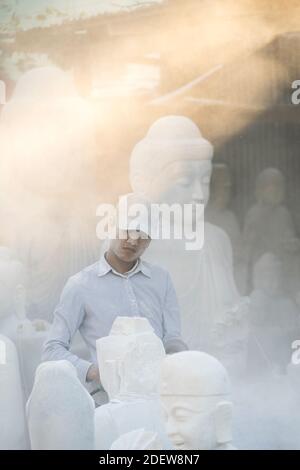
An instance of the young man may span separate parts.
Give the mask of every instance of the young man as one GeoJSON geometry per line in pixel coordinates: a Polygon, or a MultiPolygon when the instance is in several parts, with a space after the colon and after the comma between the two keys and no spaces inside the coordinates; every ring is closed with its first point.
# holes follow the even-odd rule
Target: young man
{"type": "Polygon", "coordinates": [[[100,261],[84,269],[69,279],[62,293],[60,302],[54,313],[54,319],[49,336],[44,346],[43,361],[64,359],[69,360],[76,368],[80,379],[83,383],[91,381],[100,381],[98,369],[96,362],[96,340],[101,337],[107,336],[116,317],[121,316],[142,316],[148,319],[156,334],[162,339],[167,353],[171,353],[188,349],[180,337],[180,315],[175,291],[170,276],[167,271],[155,265],[145,262],[141,258],[151,241],[150,236],[137,230],[124,230],[118,229],[116,238],[111,240],[108,251],[101,257],[100,261]],[[78,329],[89,349],[92,362],[81,359],[69,351],[72,339],[78,329]]]}

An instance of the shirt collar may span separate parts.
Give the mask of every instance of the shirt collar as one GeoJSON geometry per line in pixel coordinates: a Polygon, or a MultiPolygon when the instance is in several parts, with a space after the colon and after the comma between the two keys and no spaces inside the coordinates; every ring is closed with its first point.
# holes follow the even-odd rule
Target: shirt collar
{"type": "Polygon", "coordinates": [[[107,261],[105,257],[105,255],[102,255],[99,261],[98,268],[98,276],[100,277],[105,275],[111,271],[112,272],[117,275],[121,277],[130,277],[135,274],[139,272],[141,272],[147,277],[151,278],[151,272],[150,267],[146,265],[147,264],[140,259],[139,259],[134,267],[127,273],[122,274],[115,271],[112,267],[107,261]]]}

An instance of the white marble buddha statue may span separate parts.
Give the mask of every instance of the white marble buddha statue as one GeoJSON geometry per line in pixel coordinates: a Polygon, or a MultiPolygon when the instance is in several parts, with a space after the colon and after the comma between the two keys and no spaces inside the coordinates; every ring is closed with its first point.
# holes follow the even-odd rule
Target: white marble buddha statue
{"type": "Polygon", "coordinates": [[[288,209],[285,205],[285,192],[286,188],[284,176],[281,171],[275,168],[266,168],[257,177],[255,194],[256,202],[250,209],[246,215],[244,229],[244,245],[246,253],[249,271],[249,277],[251,280],[254,263],[263,255],[268,252],[272,252],[279,257],[285,271],[286,286],[291,288],[292,290],[298,288],[293,284],[298,284],[299,278],[299,271],[297,277],[294,276],[294,267],[295,258],[297,258],[296,264],[299,264],[299,253],[300,243],[296,236],[294,224],[290,213],[288,209]]]}
{"type": "Polygon", "coordinates": [[[231,430],[232,410],[232,404],[230,400],[230,384],[227,372],[220,362],[215,358],[205,353],[197,351],[184,351],[166,357],[162,363],[160,392],[167,433],[175,450],[233,450],[231,430]]]}
{"type": "Polygon", "coordinates": [[[13,341],[18,351],[20,367],[23,384],[26,398],[28,396],[32,387],[36,368],[40,362],[41,358],[42,346],[45,340],[50,326],[47,321],[39,319],[31,320],[27,318],[26,306],[27,302],[26,294],[27,274],[23,264],[15,258],[14,253],[9,249],[5,247],[0,247],[0,333],[5,335],[13,341]]]}
{"type": "Polygon", "coordinates": [[[1,204],[0,206],[8,232],[7,236],[9,245],[13,247],[28,270],[28,292],[30,301],[29,310],[31,315],[51,320],[53,311],[58,301],[62,289],[68,277],[88,265],[97,260],[99,250],[95,230],[95,212],[98,201],[95,197],[94,164],[97,155],[94,134],[94,117],[88,103],[79,96],[70,75],[55,67],[41,67],[26,72],[18,81],[12,97],[3,108],[0,119],[1,158],[0,169],[1,204]]]}
{"type": "MultiPolygon", "coordinates": [[[[153,240],[147,254],[148,260],[162,265],[170,272],[177,292],[182,314],[182,332],[183,338],[190,348],[216,352],[217,345],[216,338],[223,336],[221,348],[224,349],[224,343],[236,343],[235,336],[231,339],[227,332],[223,334],[229,323],[243,324],[246,309],[246,301],[240,297],[233,276],[232,250],[229,238],[223,230],[205,221],[204,212],[204,246],[199,250],[185,250],[185,240],[153,240]]],[[[206,205],[209,199],[212,167],[213,147],[202,135],[195,123],[185,116],[167,116],[157,120],[150,128],[147,134],[133,149],[130,162],[130,179],[132,188],[135,192],[144,193],[145,197],[153,203],[183,204],[192,204],[193,209],[199,203],[206,205]]],[[[190,222],[191,227],[199,224],[195,209],[190,222]]],[[[237,341],[244,340],[243,325],[237,341]]],[[[234,357],[239,356],[233,351],[234,357]]]]}
{"type": "Polygon", "coordinates": [[[256,374],[267,371],[284,373],[291,357],[291,345],[294,339],[299,337],[300,333],[300,310],[293,298],[289,297],[284,290],[283,281],[282,263],[278,257],[272,253],[266,253],[260,257],[254,265],[253,274],[253,284],[254,288],[250,297],[250,305],[249,318],[250,330],[249,345],[250,349],[249,354],[249,365],[256,374]]]}
{"type": "Polygon", "coordinates": [[[24,407],[24,398],[21,375],[17,350],[12,341],[4,335],[0,334],[0,419],[1,423],[0,430],[0,450],[25,450],[29,448],[29,444],[26,426],[24,407]]]}
{"type": "Polygon", "coordinates": [[[158,391],[160,363],[165,356],[163,344],[153,331],[147,319],[139,317],[118,317],[115,321],[109,336],[98,339],[96,343],[100,380],[109,397],[109,403],[98,407],[95,412],[95,435],[96,449],[108,450],[114,441],[124,434],[141,428],[147,431],[157,433],[164,446],[168,447],[169,443],[165,433],[163,423],[161,419],[161,412],[158,391]]]}
{"type": "Polygon", "coordinates": [[[31,446],[31,450],[94,450],[94,401],[78,379],[75,367],[68,361],[62,360],[41,363],[37,369],[33,389],[26,405],[26,410],[31,446]]]}

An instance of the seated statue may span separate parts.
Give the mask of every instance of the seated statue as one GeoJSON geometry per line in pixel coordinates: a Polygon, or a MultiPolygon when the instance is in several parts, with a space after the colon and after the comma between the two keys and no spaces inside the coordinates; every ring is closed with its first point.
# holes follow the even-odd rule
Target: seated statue
{"type": "Polygon", "coordinates": [[[195,351],[184,351],[166,357],[162,363],[160,393],[166,425],[167,434],[176,450],[233,450],[231,430],[232,420],[232,404],[230,400],[230,384],[228,375],[225,369],[217,359],[203,352],[195,351]]]}
{"type": "Polygon", "coordinates": [[[291,357],[291,343],[300,336],[300,310],[295,301],[284,292],[282,280],[282,264],[277,256],[271,253],[266,253],[254,264],[253,275],[253,281],[254,289],[250,297],[250,305],[249,322],[250,326],[249,345],[249,366],[253,373],[257,374],[266,372],[285,373],[286,369],[291,357]]]}
{"type": "Polygon", "coordinates": [[[206,208],[205,217],[208,222],[222,228],[229,237],[233,251],[233,255],[235,279],[241,293],[245,291],[245,278],[246,274],[242,244],[241,229],[237,217],[230,207],[232,195],[232,179],[229,167],[226,163],[214,163],[211,180],[211,194],[206,208]]]}
{"type": "Polygon", "coordinates": [[[40,362],[41,358],[42,346],[46,338],[49,327],[48,321],[36,319],[31,321],[27,318],[26,307],[26,288],[27,278],[24,266],[16,259],[11,251],[5,247],[0,247],[0,279],[1,283],[0,296],[0,333],[5,335],[11,339],[15,344],[17,348],[22,378],[26,397],[28,397],[32,387],[36,368],[40,362]]]}
{"type": "Polygon", "coordinates": [[[89,104],[77,94],[71,75],[55,67],[40,67],[27,71],[19,78],[12,96],[3,108],[0,119],[1,160],[0,185],[2,193],[0,211],[4,208],[8,242],[14,249],[28,271],[29,314],[34,318],[43,318],[51,321],[53,312],[67,278],[97,260],[99,247],[95,232],[96,186],[94,166],[96,162],[97,153],[94,137],[94,116],[89,104]]]}
{"type": "Polygon", "coordinates": [[[165,355],[164,347],[161,341],[154,333],[147,319],[140,317],[118,317],[115,321],[109,336],[98,339],[96,343],[100,380],[109,397],[109,403],[97,408],[95,412],[95,435],[96,449],[109,450],[114,441],[124,434],[141,428],[157,433],[164,446],[168,448],[169,444],[160,415],[160,405],[158,392],[159,370],[161,362],[165,355]]]}
{"type": "Polygon", "coordinates": [[[0,429],[0,450],[25,450],[29,448],[28,436],[27,436],[25,415],[24,410],[24,399],[22,387],[21,374],[18,356],[16,348],[12,341],[7,337],[0,334],[0,420],[1,424],[0,429]]]}
{"type": "Polygon", "coordinates": [[[256,183],[256,202],[250,209],[245,217],[244,236],[244,243],[248,267],[249,290],[252,289],[251,281],[254,263],[264,254],[268,252],[272,252],[278,256],[283,264],[285,285],[292,290],[298,288],[299,282],[299,277],[295,279],[294,272],[295,268],[295,255],[297,259],[296,263],[299,264],[299,240],[297,239],[293,220],[289,211],[284,204],[285,198],[285,180],[283,175],[280,170],[273,168],[268,168],[259,173],[256,183]]]}
{"type": "Polygon", "coordinates": [[[33,389],[26,405],[26,410],[31,446],[31,450],[94,450],[94,401],[78,379],[75,367],[68,361],[62,360],[41,363],[36,372],[33,389]]]}
{"type": "MultiPolygon", "coordinates": [[[[212,352],[219,357],[234,355],[236,359],[242,357],[244,353],[239,351],[245,343],[244,325],[246,320],[247,301],[239,295],[233,276],[232,252],[229,238],[223,230],[209,223],[204,222],[204,244],[200,250],[186,250],[186,239],[153,240],[146,255],[149,261],[160,264],[170,272],[177,293],[182,315],[182,336],[189,348],[212,352]],[[222,335],[221,344],[216,343],[222,335]],[[232,335],[228,330],[235,330],[232,335]],[[226,334],[222,336],[224,329],[226,334]]],[[[133,149],[130,164],[130,179],[133,190],[143,195],[152,203],[178,204],[182,207],[188,203],[193,207],[192,216],[184,223],[190,227],[200,225],[196,208],[201,203],[206,205],[209,199],[210,183],[212,168],[213,146],[202,135],[195,123],[188,118],[181,116],[167,116],[157,120],[150,128],[146,136],[133,149]]]]}

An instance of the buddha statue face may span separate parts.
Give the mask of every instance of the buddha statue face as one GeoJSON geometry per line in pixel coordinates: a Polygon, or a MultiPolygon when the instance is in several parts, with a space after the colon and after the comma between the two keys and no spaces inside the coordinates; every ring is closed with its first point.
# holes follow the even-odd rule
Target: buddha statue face
{"type": "Polygon", "coordinates": [[[272,168],[267,168],[261,172],[257,179],[256,192],[257,201],[262,203],[271,207],[275,207],[279,205],[284,201],[285,197],[285,183],[284,178],[282,174],[278,169],[272,168]]]}
{"type": "Polygon", "coordinates": [[[191,351],[185,351],[167,357],[163,362],[161,372],[161,400],[167,433],[175,448],[182,450],[208,450],[216,448],[231,441],[231,414],[232,404],[228,401],[229,395],[229,383],[227,373],[221,364],[213,357],[201,352],[191,351]]]}
{"type": "Polygon", "coordinates": [[[194,449],[208,450],[216,448],[218,444],[217,437],[217,421],[218,413],[222,410],[219,410],[219,399],[212,397],[194,397],[188,396],[176,396],[162,397],[163,414],[166,425],[166,431],[174,447],[179,450],[196,450],[194,449]]]}
{"type": "Polygon", "coordinates": [[[209,197],[210,180],[211,176],[212,166],[209,160],[200,161],[191,159],[191,160],[176,161],[167,165],[154,179],[149,189],[149,198],[156,201],[171,204],[175,203],[182,204],[191,204],[202,203],[207,204],[209,197]]]}

